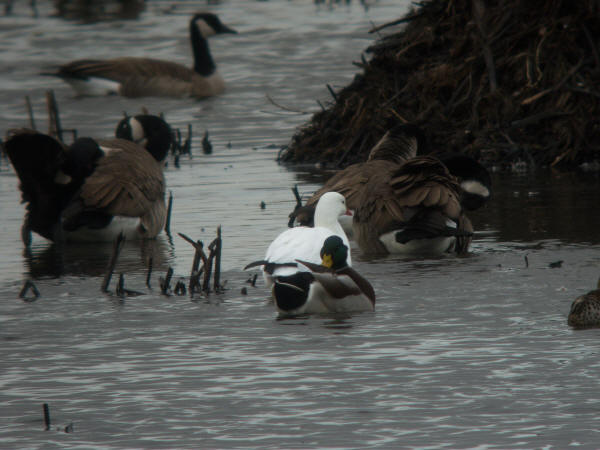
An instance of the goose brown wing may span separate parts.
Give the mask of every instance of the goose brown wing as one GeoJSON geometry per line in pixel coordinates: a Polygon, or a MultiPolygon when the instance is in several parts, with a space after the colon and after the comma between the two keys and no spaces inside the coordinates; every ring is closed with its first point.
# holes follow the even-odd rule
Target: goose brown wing
{"type": "Polygon", "coordinates": [[[391,176],[390,187],[393,192],[396,205],[403,208],[424,207],[437,209],[452,219],[457,220],[462,212],[459,197],[460,187],[456,178],[452,176],[440,161],[432,157],[418,157],[406,162],[391,176]]]}
{"type": "Polygon", "coordinates": [[[81,189],[80,196],[87,208],[101,209],[110,214],[134,217],[142,216],[153,207],[154,202],[164,200],[165,182],[161,167],[145,149],[132,142],[119,139],[97,141],[107,154],[98,160],[98,164],[92,175],[87,178],[81,189]]]}
{"type": "Polygon", "coordinates": [[[320,189],[307,201],[306,206],[315,205],[323,194],[330,191],[335,191],[340,193],[345,196],[347,208],[354,209],[358,206],[360,195],[366,184],[374,177],[382,177],[389,180],[390,168],[394,168],[394,164],[388,161],[378,160],[374,160],[363,163],[354,164],[338,172],[326,182],[324,186],[320,189]]]}
{"type": "Polygon", "coordinates": [[[65,65],[61,66],[59,70],[59,75],[69,77],[81,78],[96,77],[104,78],[121,82],[125,82],[134,78],[152,78],[163,77],[174,78],[183,81],[191,81],[194,74],[192,70],[180,64],[176,63],[148,58],[141,58],[126,57],[103,60],[77,60],[65,65]]]}
{"type": "Polygon", "coordinates": [[[410,217],[409,210],[417,208],[435,208],[454,220],[458,220],[461,213],[458,190],[459,186],[456,180],[437,159],[429,157],[419,157],[408,161],[391,172],[387,177],[374,177],[365,187],[359,200],[360,206],[356,209],[355,222],[367,224],[369,228],[379,234],[389,231],[406,222],[410,217]]]}

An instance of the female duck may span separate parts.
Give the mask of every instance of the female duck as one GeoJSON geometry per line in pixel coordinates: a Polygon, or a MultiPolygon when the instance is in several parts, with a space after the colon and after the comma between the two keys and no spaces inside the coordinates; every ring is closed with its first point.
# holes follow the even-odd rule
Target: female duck
{"type": "Polygon", "coordinates": [[[223,24],[216,15],[209,13],[199,13],[190,20],[190,36],[194,57],[194,65],[192,69],[177,63],[149,58],[123,57],[105,60],[88,59],[74,61],[59,67],[58,72],[47,74],[57,76],[71,85],[79,96],[98,96],[114,94],[130,97],[154,96],[181,97],[189,96],[199,98],[214,96],[223,92],[225,88],[224,80],[218,72],[209,49],[207,38],[215,34],[237,32],[223,24]]]}
{"type": "Polygon", "coordinates": [[[568,325],[575,327],[583,327],[600,326],[600,278],[598,281],[597,289],[589,292],[575,299],[572,303],[568,317],[568,325]]]}
{"type": "Polygon", "coordinates": [[[273,296],[278,311],[283,314],[326,313],[368,311],[373,311],[375,304],[375,293],[370,283],[347,264],[348,248],[340,237],[334,235],[326,239],[320,252],[322,260],[321,265],[299,260],[298,262],[310,269],[310,272],[300,272],[287,276],[276,276],[272,290],[273,296]]]}

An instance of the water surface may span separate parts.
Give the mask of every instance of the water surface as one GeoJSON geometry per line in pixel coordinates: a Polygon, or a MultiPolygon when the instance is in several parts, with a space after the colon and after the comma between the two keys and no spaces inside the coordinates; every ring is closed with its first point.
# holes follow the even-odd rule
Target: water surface
{"type": "Polygon", "coordinates": [[[590,174],[494,174],[494,200],[471,218],[478,232],[469,257],[432,259],[364,258],[354,249],[355,267],[372,281],[378,297],[375,313],[278,319],[260,278],[254,288],[241,268],[248,262],[262,257],[269,242],[284,228],[294,203],[290,188],[297,183],[302,194],[312,193],[329,174],[310,168],[285,168],[275,163],[278,150],[311,116],[288,111],[315,111],[332,99],[325,85],[338,89],[352,81],[361,52],[373,41],[367,29],[400,16],[409,3],[379,0],[366,10],[358,1],[330,6],[305,1],[226,1],[202,5],[241,33],[210,40],[215,58],[229,86],[224,96],[200,102],[174,99],[77,99],[61,81],[37,75],[43,68],[74,58],[148,54],[185,63],[190,61],[186,22],[198,3],[148,2],[137,20],[100,21],[86,24],[51,16],[51,5],[39,5],[39,18],[31,17],[27,4],[16,3],[13,17],[0,19],[0,131],[28,124],[24,96],[31,98],[38,127],[45,129],[45,90],[55,89],[64,128],[77,128],[80,135],[110,136],[123,111],[162,112],[175,127],[194,126],[194,156],[166,169],[167,184],[174,197],[171,240],[164,235],[151,244],[126,243],[116,271],[125,275],[126,287],[144,294],[125,299],[99,291],[112,249],[111,245],[56,246],[38,237],[27,252],[19,239],[24,208],[19,202],[18,181],[5,160],[0,160],[0,389],[0,448],[537,448],[596,447],[599,393],[597,348],[599,329],[571,330],[565,323],[571,300],[596,286],[600,262],[597,202],[600,180],[590,174]],[[223,230],[223,275],[227,291],[205,297],[159,295],[158,280],[171,265],[176,279],[188,277],[194,249],[175,234],[179,232],[209,243],[220,224],[223,230]],[[33,279],[42,295],[37,301],[23,301],[17,296],[26,279],[33,279]],[[199,143],[206,129],[213,144],[214,154],[202,155],[199,143]],[[52,428],[44,431],[42,403],[50,404],[52,428]],[[146,287],[147,260],[153,256],[152,290],[146,287]],[[269,102],[267,94],[286,110],[269,102]]]}

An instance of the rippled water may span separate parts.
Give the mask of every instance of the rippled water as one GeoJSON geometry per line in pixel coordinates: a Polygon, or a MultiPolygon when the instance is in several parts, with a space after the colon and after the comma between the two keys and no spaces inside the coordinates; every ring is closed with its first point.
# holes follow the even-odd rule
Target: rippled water
{"type": "Polygon", "coordinates": [[[229,87],[224,96],[200,102],[168,99],[77,99],[58,81],[38,76],[40,68],[77,57],[147,54],[188,63],[187,19],[199,3],[149,2],[137,21],[106,21],[85,25],[50,16],[51,6],[41,3],[38,18],[31,18],[27,3],[17,2],[12,18],[0,18],[0,131],[28,124],[24,96],[32,98],[38,127],[45,128],[44,90],[54,88],[65,128],[78,128],[80,135],[109,136],[123,111],[162,111],[175,127],[194,126],[194,156],[166,169],[167,183],[175,198],[171,230],[209,243],[218,225],[223,225],[223,275],[228,291],[206,298],[158,295],[158,277],[173,266],[177,279],[188,276],[194,249],[178,236],[143,245],[127,243],[116,271],[125,274],[126,287],[145,294],[124,299],[99,292],[112,246],[53,246],[38,237],[28,254],[19,240],[23,214],[15,177],[5,160],[0,160],[0,448],[535,448],[598,447],[598,329],[573,331],[565,323],[571,300],[595,286],[600,265],[597,199],[600,183],[595,175],[541,173],[522,175],[496,174],[494,201],[472,218],[478,232],[470,257],[429,259],[365,258],[353,253],[357,269],[372,281],[378,297],[375,313],[278,319],[260,279],[253,288],[240,268],[261,256],[271,239],[284,228],[294,201],[289,188],[297,182],[302,193],[311,193],[327,175],[311,169],[293,170],[275,164],[277,151],[310,116],[292,113],[270,103],[265,94],[289,109],[315,111],[331,99],[326,83],[340,89],[358,70],[351,64],[371,42],[370,27],[400,16],[408,2],[378,0],[367,11],[357,2],[329,7],[306,1],[225,1],[207,6],[241,34],[214,38],[210,46],[229,87]],[[23,301],[17,296],[27,278],[33,278],[42,295],[37,301],[23,301]],[[200,139],[208,129],[215,153],[201,155],[200,139]],[[152,291],[145,288],[147,259],[153,257],[152,291]],[[52,427],[45,432],[41,404],[49,403],[52,427]]]}

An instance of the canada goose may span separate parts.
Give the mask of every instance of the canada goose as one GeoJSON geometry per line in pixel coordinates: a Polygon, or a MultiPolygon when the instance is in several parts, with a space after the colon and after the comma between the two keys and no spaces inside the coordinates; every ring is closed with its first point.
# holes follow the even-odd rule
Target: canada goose
{"type": "Polygon", "coordinates": [[[597,284],[597,289],[589,292],[575,299],[572,303],[568,317],[568,325],[575,327],[583,327],[600,326],[600,278],[597,284]]]}
{"type": "Polygon", "coordinates": [[[460,188],[456,179],[438,159],[424,156],[414,158],[395,168],[382,173],[372,178],[365,184],[358,197],[353,220],[353,231],[355,239],[362,251],[366,253],[392,253],[436,255],[451,251],[461,254],[466,252],[471,239],[473,229],[460,204],[460,188]]]}
{"type": "Polygon", "coordinates": [[[31,230],[52,241],[110,241],[123,230],[127,238],[155,238],[162,229],[166,220],[166,209],[164,200],[165,182],[161,163],[167,155],[168,146],[159,151],[160,147],[150,144],[153,154],[134,142],[122,139],[103,139],[79,138],[68,148],[52,137],[30,130],[15,130],[5,144],[5,149],[19,178],[23,202],[28,204],[23,231],[31,230]]]}
{"type": "Polygon", "coordinates": [[[105,60],[86,59],[73,61],[59,67],[57,72],[43,74],[58,76],[71,85],[79,96],[98,96],[116,94],[128,97],[158,96],[173,97],[184,97],[189,96],[199,98],[214,96],[223,92],[225,88],[224,80],[217,71],[209,49],[207,38],[211,35],[225,33],[237,33],[236,31],[224,25],[216,15],[209,13],[200,13],[193,16],[190,22],[190,36],[194,59],[194,67],[191,69],[177,63],[149,58],[123,57],[105,60]]]}
{"type": "Polygon", "coordinates": [[[369,253],[426,253],[437,254],[453,248],[460,254],[468,249],[472,227],[463,210],[479,208],[489,197],[491,186],[490,178],[486,169],[470,157],[458,154],[444,155],[444,162],[429,156],[416,156],[417,150],[423,146],[424,138],[421,131],[412,125],[400,125],[389,130],[372,149],[366,162],[354,164],[338,172],[301,207],[297,207],[290,215],[290,227],[295,222],[310,226],[314,204],[324,192],[335,190],[345,195],[349,209],[356,210],[362,206],[362,213],[353,218],[352,222],[341,222],[349,236],[357,239],[362,250],[369,253]],[[405,185],[401,189],[404,200],[408,200],[409,194],[413,196],[411,202],[420,195],[428,204],[434,200],[427,196],[427,190],[434,187],[434,196],[441,188],[439,202],[451,202],[447,205],[413,204],[409,207],[398,202],[391,184],[393,179],[409,173],[413,175],[404,178],[405,185]],[[396,219],[406,223],[408,229],[396,237],[404,242],[391,244],[387,236],[385,245],[373,236],[379,231],[382,235],[392,231],[384,227],[391,227],[392,212],[396,214],[396,219]],[[462,181],[450,174],[445,162],[461,175],[462,181]],[[368,210],[376,205],[379,209],[374,220],[369,220],[374,211],[368,210]],[[446,208],[453,212],[454,217],[449,217],[440,212],[446,208]],[[460,199],[457,211],[454,199],[460,199]],[[421,233],[415,233],[420,226],[424,227],[421,233]],[[354,234],[358,229],[360,233],[360,240],[354,234]],[[459,246],[453,246],[457,236],[459,246]],[[436,233],[442,233],[440,237],[434,238],[436,233]],[[379,230],[372,228],[385,226],[379,230]],[[397,215],[403,209],[403,215],[397,215]],[[353,227],[349,233],[347,227],[353,227]]]}
{"type": "MultiPolygon", "coordinates": [[[[257,261],[247,265],[245,269],[257,266],[263,266],[263,275],[268,288],[272,285],[274,277],[293,274],[299,271],[307,271],[306,266],[298,266],[297,259],[311,263],[319,264],[321,260],[320,251],[326,238],[332,235],[340,236],[345,245],[349,246],[347,237],[338,221],[338,217],[344,214],[349,214],[344,197],[336,192],[328,192],[321,197],[317,204],[314,216],[315,227],[299,227],[289,228],[274,239],[267,249],[264,260],[257,261]]],[[[348,253],[348,264],[351,264],[351,257],[348,253]]]]}
{"type": "Polygon", "coordinates": [[[145,148],[160,162],[164,161],[173,142],[173,137],[171,129],[164,119],[154,115],[144,114],[133,116],[125,116],[117,125],[115,132],[116,138],[132,141],[145,148]]]}
{"type": "MultiPolygon", "coordinates": [[[[333,175],[322,188],[316,191],[312,197],[308,199],[304,206],[298,206],[290,215],[290,220],[288,224],[291,228],[294,223],[305,226],[312,226],[315,206],[319,199],[325,192],[334,191],[339,192],[345,197],[349,210],[355,210],[358,198],[364,186],[370,179],[378,176],[401,164],[407,160],[415,157],[417,150],[423,139],[421,132],[417,127],[403,125],[388,130],[371,150],[366,162],[351,165],[333,175]]],[[[352,234],[352,221],[351,216],[340,222],[347,234],[352,234]]]]}
{"type": "Polygon", "coordinates": [[[348,248],[344,243],[341,237],[334,235],[325,239],[320,254],[322,260],[320,265],[301,260],[297,262],[309,268],[309,272],[302,271],[286,276],[277,276],[274,281],[272,292],[275,304],[278,311],[283,314],[325,313],[340,312],[373,311],[375,304],[375,293],[370,283],[356,271],[347,264],[348,248]]]}

